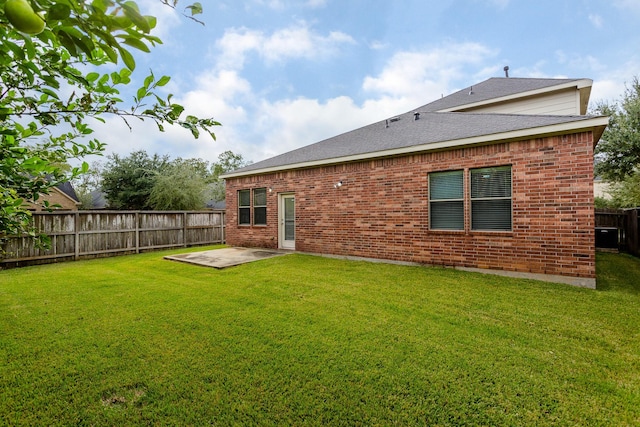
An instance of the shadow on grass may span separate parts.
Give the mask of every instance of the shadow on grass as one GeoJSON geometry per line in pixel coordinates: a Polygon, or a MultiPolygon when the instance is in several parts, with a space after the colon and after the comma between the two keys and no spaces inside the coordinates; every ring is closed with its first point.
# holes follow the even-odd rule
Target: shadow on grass
{"type": "Polygon", "coordinates": [[[611,291],[630,293],[636,295],[640,294],[640,259],[631,255],[622,253],[618,254],[598,252],[596,258],[597,290],[606,292],[611,291]]]}

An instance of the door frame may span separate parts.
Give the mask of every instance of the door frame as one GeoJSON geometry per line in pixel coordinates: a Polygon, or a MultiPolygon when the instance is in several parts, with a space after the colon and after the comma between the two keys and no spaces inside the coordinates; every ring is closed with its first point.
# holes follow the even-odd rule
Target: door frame
{"type": "Polygon", "coordinates": [[[278,195],[278,247],[281,249],[295,250],[295,193],[282,193],[278,195]],[[285,241],[285,219],[284,215],[285,207],[285,200],[293,198],[294,204],[294,241],[285,241]]]}

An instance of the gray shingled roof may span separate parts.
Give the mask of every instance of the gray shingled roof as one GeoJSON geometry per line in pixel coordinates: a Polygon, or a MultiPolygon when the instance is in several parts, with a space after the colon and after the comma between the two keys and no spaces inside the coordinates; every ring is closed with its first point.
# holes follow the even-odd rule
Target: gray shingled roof
{"type": "Polygon", "coordinates": [[[406,113],[397,117],[397,121],[381,121],[298,149],[258,162],[237,170],[232,173],[256,171],[263,169],[345,157],[415,146],[515,131],[588,120],[594,116],[550,116],[503,114],[460,113],[421,113],[418,121],[414,119],[413,113],[406,113]]]}
{"type": "Polygon", "coordinates": [[[453,108],[473,103],[481,102],[513,95],[552,87],[574,82],[578,82],[585,79],[554,79],[532,78],[491,78],[482,82],[473,85],[418,108],[414,111],[434,112],[453,108]],[[471,96],[468,92],[472,92],[471,96]]]}
{"type": "Polygon", "coordinates": [[[539,115],[503,114],[448,112],[437,112],[442,110],[533,91],[537,91],[579,82],[586,79],[491,78],[472,86],[472,95],[468,95],[471,88],[466,88],[443,98],[395,117],[379,122],[318,142],[250,165],[231,172],[231,175],[258,172],[265,169],[286,168],[305,163],[324,162],[333,159],[337,161],[346,157],[368,155],[373,153],[464,139],[538,128],[588,120],[595,116],[539,115]],[[414,112],[420,112],[419,120],[414,120],[414,112]]]}

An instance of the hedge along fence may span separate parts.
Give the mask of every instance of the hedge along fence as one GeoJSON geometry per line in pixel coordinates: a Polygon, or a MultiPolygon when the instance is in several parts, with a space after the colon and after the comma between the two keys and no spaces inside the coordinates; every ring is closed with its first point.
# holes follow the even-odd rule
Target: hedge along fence
{"type": "Polygon", "coordinates": [[[3,248],[4,252],[0,261],[0,268],[16,266],[136,253],[166,248],[216,244],[225,242],[225,211],[68,211],[64,212],[41,212],[33,213],[33,220],[36,228],[51,237],[51,247],[47,249],[38,248],[32,238],[20,237],[9,238],[3,248]]]}

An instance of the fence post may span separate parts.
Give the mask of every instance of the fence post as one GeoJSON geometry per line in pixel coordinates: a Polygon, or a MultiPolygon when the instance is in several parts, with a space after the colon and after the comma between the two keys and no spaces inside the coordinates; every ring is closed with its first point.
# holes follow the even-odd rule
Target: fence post
{"type": "Polygon", "coordinates": [[[79,215],[80,215],[79,211],[76,211],[74,217],[74,234],[75,232],[74,241],[74,260],[79,260],[80,248],[80,239],[79,232],[80,232],[79,228],[80,222],[79,215]]]}
{"type": "Polygon", "coordinates": [[[225,214],[226,216],[226,211],[222,211],[221,213],[220,211],[221,229],[221,244],[225,244],[226,242],[225,230],[226,226],[226,221],[225,214]]]}
{"type": "Polygon", "coordinates": [[[188,230],[187,223],[188,218],[187,217],[187,212],[183,212],[183,247],[187,247],[188,245],[187,238],[187,234],[188,230]]]}
{"type": "Polygon", "coordinates": [[[135,243],[136,253],[140,253],[140,220],[139,211],[135,211],[135,243]]]}

